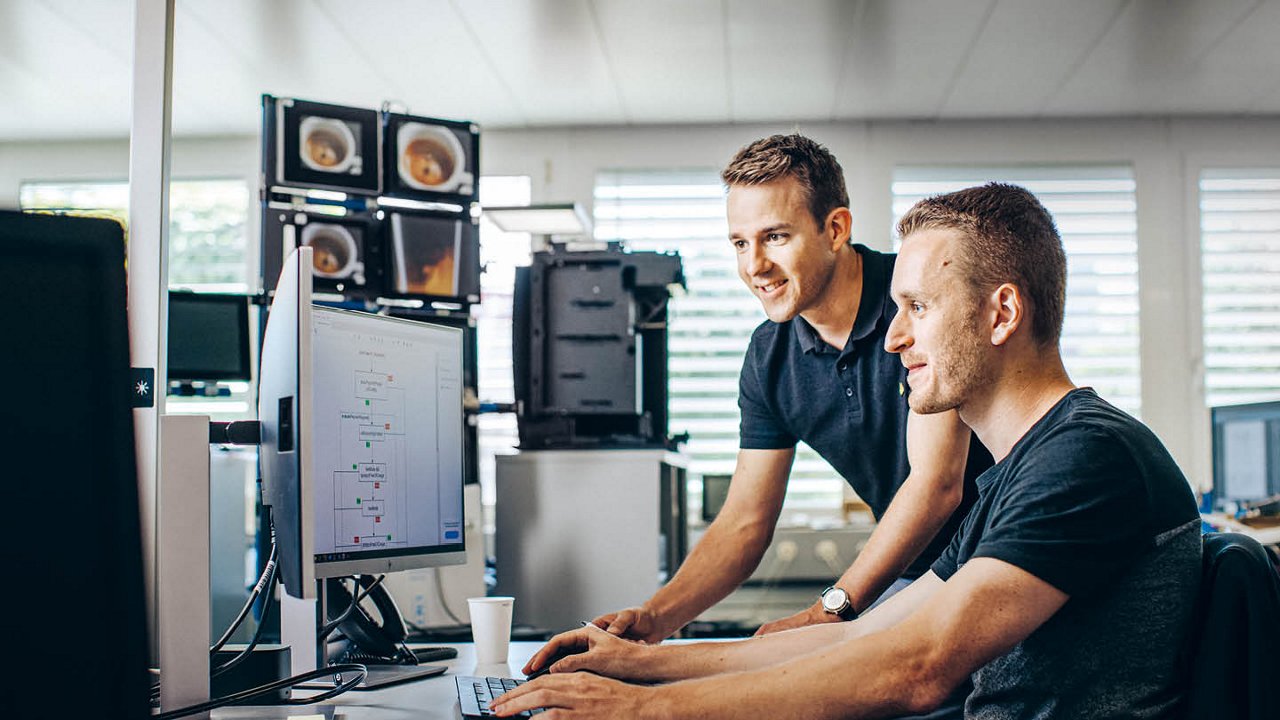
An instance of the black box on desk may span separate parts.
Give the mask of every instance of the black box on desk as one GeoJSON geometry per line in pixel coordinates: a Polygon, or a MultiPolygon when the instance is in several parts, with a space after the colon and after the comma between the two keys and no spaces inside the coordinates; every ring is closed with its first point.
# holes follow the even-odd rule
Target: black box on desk
{"type": "MultiPolygon", "coordinates": [[[[291,670],[291,652],[289,647],[276,644],[263,644],[257,646],[243,662],[223,674],[212,677],[210,685],[211,698],[216,698],[274,682],[289,677],[291,670]]],[[[281,703],[289,699],[289,688],[283,688],[272,693],[254,696],[236,704],[251,705],[265,705],[281,703]]],[[[245,646],[228,645],[211,657],[211,671],[235,658],[245,646]]]]}

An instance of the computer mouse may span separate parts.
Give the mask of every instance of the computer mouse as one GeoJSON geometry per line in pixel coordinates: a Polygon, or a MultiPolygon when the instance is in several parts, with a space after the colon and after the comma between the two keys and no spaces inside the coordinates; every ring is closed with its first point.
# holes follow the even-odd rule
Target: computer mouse
{"type": "Polygon", "coordinates": [[[578,654],[582,651],[567,652],[562,650],[552,656],[543,667],[525,676],[527,680],[533,680],[550,672],[550,668],[557,662],[563,658],[574,654],[578,654]]]}

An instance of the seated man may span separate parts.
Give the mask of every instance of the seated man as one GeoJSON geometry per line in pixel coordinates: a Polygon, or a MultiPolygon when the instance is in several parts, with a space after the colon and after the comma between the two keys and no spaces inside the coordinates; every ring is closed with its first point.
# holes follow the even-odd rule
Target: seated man
{"type": "Polygon", "coordinates": [[[854,622],[802,628],[740,642],[663,645],[634,644],[591,626],[558,636],[532,658],[526,673],[551,662],[552,674],[512,690],[494,704],[499,716],[537,707],[561,709],[557,717],[863,717],[927,712],[970,675],[975,687],[966,702],[965,716],[1059,718],[1168,717],[1180,702],[1178,653],[1187,634],[1200,576],[1199,517],[1187,482],[1159,440],[1142,424],[1069,380],[1059,353],[1067,260],[1053,220],[1033,195],[1015,186],[992,184],[923,200],[898,223],[903,245],[892,279],[892,294],[900,309],[887,333],[886,345],[908,367],[911,410],[931,414],[955,408],[998,461],[978,479],[979,500],[930,573],[854,622]],[[636,686],[609,678],[666,682],[655,686],[636,686]]]}

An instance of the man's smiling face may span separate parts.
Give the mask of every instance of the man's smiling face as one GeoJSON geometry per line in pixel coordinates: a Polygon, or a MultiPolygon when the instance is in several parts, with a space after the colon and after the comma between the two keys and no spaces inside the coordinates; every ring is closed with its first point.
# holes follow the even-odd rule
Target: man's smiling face
{"type": "Polygon", "coordinates": [[[764,184],[730,186],[727,204],[730,239],[736,253],[739,276],[761,302],[767,316],[774,322],[785,322],[813,307],[821,298],[831,281],[837,262],[837,249],[810,212],[806,195],[801,185],[793,178],[786,177],[764,184]]]}
{"type": "Polygon", "coordinates": [[[992,378],[987,355],[992,345],[989,331],[984,333],[983,305],[966,283],[956,259],[955,245],[964,240],[955,229],[930,229],[916,232],[905,238],[893,273],[892,296],[899,309],[886,335],[885,350],[900,354],[902,363],[908,369],[909,405],[916,413],[927,414],[958,408],[992,378]]]}

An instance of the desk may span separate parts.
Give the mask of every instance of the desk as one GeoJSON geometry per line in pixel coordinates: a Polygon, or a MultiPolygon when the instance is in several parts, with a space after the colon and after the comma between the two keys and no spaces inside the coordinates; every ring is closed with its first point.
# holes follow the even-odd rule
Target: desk
{"type": "Polygon", "coordinates": [[[458,657],[452,660],[430,663],[447,665],[449,669],[444,675],[370,692],[352,691],[321,704],[304,706],[261,706],[221,708],[212,712],[212,717],[218,720],[272,719],[318,715],[329,720],[459,720],[455,676],[500,676],[522,678],[520,671],[524,664],[543,643],[537,642],[512,642],[507,665],[476,665],[473,644],[448,644],[459,649],[458,657]]]}
{"type": "Polygon", "coordinates": [[[1280,546],[1280,526],[1273,526],[1259,527],[1248,525],[1221,514],[1202,514],[1202,521],[1212,526],[1218,531],[1244,534],[1264,545],[1275,545],[1280,546]]]}

